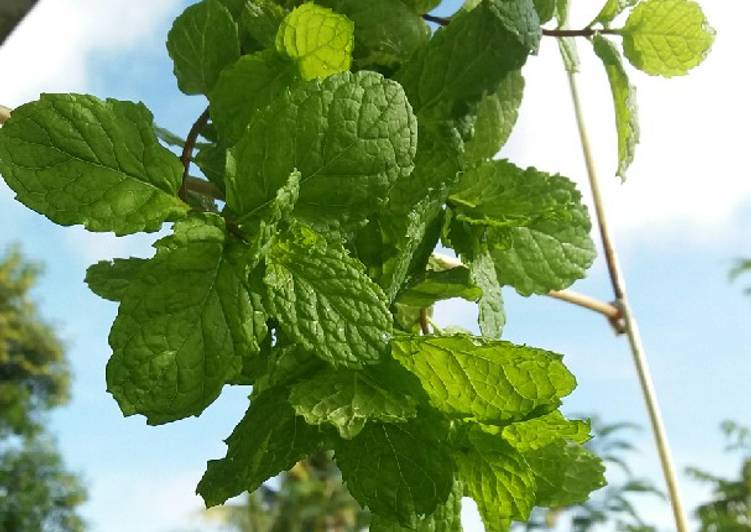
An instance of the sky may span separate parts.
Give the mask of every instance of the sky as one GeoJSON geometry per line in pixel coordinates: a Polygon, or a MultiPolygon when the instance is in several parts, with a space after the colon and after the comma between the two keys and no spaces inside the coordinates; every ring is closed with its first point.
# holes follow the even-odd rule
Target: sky
{"type": "MultiPolygon", "coordinates": [[[[725,453],[718,423],[729,418],[751,426],[751,398],[748,391],[751,300],[742,294],[743,283],[729,284],[727,272],[737,257],[751,256],[751,179],[746,148],[751,111],[746,99],[750,78],[742,57],[751,7],[747,2],[701,2],[718,35],[714,48],[705,63],[686,77],[667,80],[628,70],[638,91],[642,136],[627,182],[614,178],[617,148],[606,76],[586,43],[580,43],[581,69],[579,80],[610,221],[615,235],[632,302],[641,329],[677,465],[686,507],[690,510],[707,497],[707,490],[681,473],[689,464],[732,476],[737,472],[739,457],[725,453]]],[[[57,226],[14,201],[12,192],[0,182],[0,249],[20,241],[27,256],[47,265],[35,295],[43,315],[57,327],[65,341],[75,378],[71,403],[50,416],[68,465],[83,476],[92,494],[83,511],[95,532],[170,532],[208,529],[197,517],[201,502],[192,493],[208,459],[223,456],[225,439],[246,408],[248,389],[228,389],[201,417],[149,428],[141,417],[124,418],[105,389],[104,368],[110,353],[106,338],[117,307],[92,295],[82,281],[87,265],[111,257],[149,256],[154,235],[121,238],[57,226]]],[[[134,4],[126,0],[42,0],[0,50],[0,104],[12,107],[37,98],[40,92],[78,92],[145,102],[161,125],[184,134],[207,103],[202,97],[182,95],[177,89],[163,42],[173,19],[190,1],[156,0],[134,4]]],[[[564,404],[567,413],[595,413],[609,421],[633,421],[645,428],[633,437],[641,451],[630,460],[636,473],[662,483],[643,403],[625,339],[614,336],[601,316],[545,297],[523,298],[504,288],[508,317],[505,339],[562,352],[580,385],[564,404]]],[[[574,178],[590,201],[566,79],[554,40],[545,38],[538,55],[530,58],[523,71],[527,83],[519,121],[501,156],[518,163],[574,178]]],[[[605,264],[598,258],[587,279],[576,283],[573,289],[608,301],[611,297],[605,264]]],[[[476,328],[472,306],[453,300],[437,309],[437,322],[476,328]]],[[[643,515],[664,530],[671,530],[670,512],[665,504],[647,499],[639,502],[643,515]]],[[[574,1],[571,27],[584,26],[599,8],[598,1],[574,1]]],[[[479,528],[469,504],[466,525],[470,532],[479,528]]],[[[450,14],[458,2],[446,0],[440,14],[450,14]]]]}

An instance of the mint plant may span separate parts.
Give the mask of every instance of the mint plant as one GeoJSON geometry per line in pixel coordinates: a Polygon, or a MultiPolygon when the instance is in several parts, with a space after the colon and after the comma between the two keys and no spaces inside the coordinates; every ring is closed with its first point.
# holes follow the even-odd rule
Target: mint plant
{"type": "Polygon", "coordinates": [[[525,88],[521,70],[544,34],[559,39],[567,68],[576,68],[575,38],[590,41],[605,67],[613,90],[621,177],[631,161],[638,136],[635,95],[613,36],[621,37],[626,59],[648,74],[683,75],[703,59],[714,37],[698,5],[688,0],[609,0],[587,28],[565,29],[567,0],[471,0],[450,19],[428,14],[441,0],[324,0],[303,3],[292,0],[204,0],[187,8],[175,21],[166,41],[180,90],[208,97],[209,105],[184,140],[158,127],[143,104],[72,94],[48,94],[15,110],[0,131],[0,171],[19,201],[57,223],[123,235],[153,231],[172,221],[172,233],[156,242],[153,258],[103,261],[90,267],[85,280],[94,292],[121,305],[108,340],[113,352],[107,367],[107,386],[125,415],[141,414],[152,426],[202,414],[227,385],[253,385],[249,409],[227,440],[227,457],[210,461],[197,490],[210,507],[256,487],[310,454],[331,449],[351,495],[375,514],[372,530],[458,530],[460,497],[472,496],[489,531],[507,530],[512,521],[526,521],[534,507],[559,507],[580,502],[605,483],[602,462],[582,445],[590,436],[586,421],[566,419],[557,408],[577,383],[557,354],[500,340],[505,320],[500,286],[510,286],[525,297],[563,289],[584,276],[595,256],[589,216],[572,181],[562,176],[493,159],[511,133],[525,88]],[[430,326],[430,312],[436,301],[458,296],[478,303],[480,336],[430,326]],[[440,245],[453,249],[462,261],[458,265],[434,253],[440,245]],[[622,28],[610,27],[618,15],[630,9],[622,28]],[[556,16],[558,28],[541,29],[556,16]],[[194,163],[204,176],[189,175],[194,163]],[[427,21],[443,26],[433,33],[427,21]]]}

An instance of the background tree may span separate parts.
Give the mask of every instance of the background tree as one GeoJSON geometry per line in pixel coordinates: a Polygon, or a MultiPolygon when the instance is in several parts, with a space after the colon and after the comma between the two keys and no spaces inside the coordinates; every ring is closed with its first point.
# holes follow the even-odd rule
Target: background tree
{"type": "Polygon", "coordinates": [[[63,404],[68,400],[70,378],[61,343],[52,330],[39,316],[28,294],[39,274],[39,267],[25,261],[17,250],[12,250],[0,263],[0,530],[7,532],[27,532],[44,531],[76,532],[84,529],[84,523],[76,511],[78,506],[86,500],[86,493],[79,480],[65,470],[62,460],[51,437],[44,428],[44,414],[52,408],[63,404]]]}

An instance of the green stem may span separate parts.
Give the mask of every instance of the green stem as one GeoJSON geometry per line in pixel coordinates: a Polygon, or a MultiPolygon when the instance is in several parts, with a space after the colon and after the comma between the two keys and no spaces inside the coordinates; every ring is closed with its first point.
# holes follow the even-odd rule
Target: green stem
{"type": "Polygon", "coordinates": [[[592,151],[587,132],[575,77],[575,73],[568,72],[569,84],[574,105],[581,145],[585,161],[594,203],[597,221],[611,281],[616,299],[616,305],[620,308],[633,359],[648,412],[663,472],[667,486],[677,532],[688,532],[688,526],[679,492],[674,464],[653,381],[636,320],[628,301],[626,288],[614,242],[609,230],[592,151]]]}

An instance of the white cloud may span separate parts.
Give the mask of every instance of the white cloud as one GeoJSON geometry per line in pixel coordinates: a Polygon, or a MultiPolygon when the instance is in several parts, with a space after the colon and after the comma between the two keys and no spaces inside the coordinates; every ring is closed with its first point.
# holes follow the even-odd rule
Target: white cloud
{"type": "Polygon", "coordinates": [[[154,29],[162,23],[165,16],[173,13],[180,0],[158,0],[137,3],[127,0],[41,0],[0,49],[0,71],[2,75],[0,86],[0,103],[12,107],[36,98],[41,91],[85,91],[89,78],[87,60],[94,52],[122,50],[152,41],[157,37],[161,42],[163,35],[154,36],[154,29]]]}
{"type": "MultiPolygon", "coordinates": [[[[632,82],[638,87],[642,135],[628,181],[624,184],[614,177],[616,145],[612,104],[604,71],[586,41],[578,43],[583,68],[579,80],[591,136],[611,217],[617,226],[641,237],[658,234],[672,239],[681,233],[691,238],[713,239],[732,228],[732,223],[751,198],[751,176],[748,169],[747,141],[751,112],[747,92],[751,76],[743,64],[741,53],[746,47],[744,23],[751,17],[751,3],[703,2],[703,6],[717,33],[716,43],[707,60],[686,77],[669,79],[648,77],[630,68],[632,82]]],[[[528,84],[518,126],[503,154],[522,165],[534,165],[549,171],[558,171],[579,181],[585,191],[585,174],[566,77],[562,71],[556,43],[545,37],[540,55],[530,59],[524,72],[528,84]]],[[[588,2],[574,3],[574,27],[584,26],[593,13],[585,11],[588,2]]]]}

